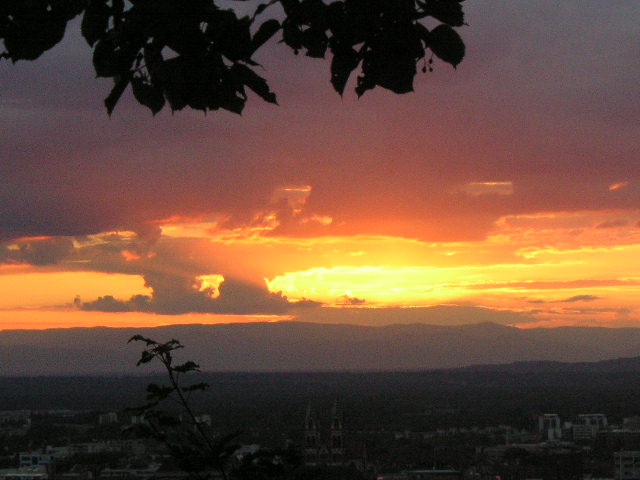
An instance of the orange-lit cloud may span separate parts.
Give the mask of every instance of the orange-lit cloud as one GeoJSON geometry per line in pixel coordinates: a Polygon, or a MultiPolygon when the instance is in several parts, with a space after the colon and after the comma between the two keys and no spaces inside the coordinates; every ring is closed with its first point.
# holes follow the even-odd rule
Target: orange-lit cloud
{"type": "Polygon", "coordinates": [[[628,186],[628,182],[618,182],[612,184],[608,187],[610,191],[612,191],[619,190],[628,186]]]}
{"type": "Polygon", "coordinates": [[[123,256],[126,261],[131,261],[138,260],[142,258],[140,255],[135,252],[130,251],[125,249],[121,251],[122,256],[123,256]]]}
{"type": "MultiPolygon", "coordinates": [[[[4,302],[13,308],[68,304],[80,293],[83,305],[124,310],[141,308],[175,314],[193,309],[235,312],[293,308],[291,300],[304,298],[368,312],[375,307],[443,304],[481,306],[490,312],[507,311],[530,316],[527,322],[617,324],[637,322],[640,225],[639,103],[637,94],[638,62],[629,62],[629,40],[637,34],[637,5],[623,2],[614,9],[594,0],[573,3],[511,2],[509,9],[489,1],[473,2],[466,11],[472,25],[464,31],[469,54],[458,70],[442,68],[415,80],[415,94],[398,96],[376,89],[362,98],[334,95],[327,80],[328,63],[288,56],[276,45],[264,51],[264,64],[277,66],[265,72],[282,101],[279,108],[253,101],[240,118],[220,112],[205,118],[196,115],[161,113],[153,119],[133,108],[132,97],[124,96],[117,113],[109,119],[96,99],[94,72],[79,56],[80,33],[37,62],[0,63],[4,79],[0,153],[0,277],[4,302]],[[40,275],[31,283],[17,279],[21,275],[40,275]],[[58,72],[54,83],[41,71],[58,72]]],[[[96,315],[115,323],[144,314],[76,311],[68,324],[96,315]]],[[[308,309],[304,315],[321,315],[323,308],[308,309]]]]}
{"type": "MultiPolygon", "coordinates": [[[[191,223],[180,218],[166,234],[164,225],[158,225],[163,234],[150,241],[134,232],[108,232],[73,241],[57,264],[46,266],[51,273],[43,272],[40,265],[5,266],[1,271],[8,282],[18,273],[37,273],[61,286],[37,305],[57,305],[67,303],[79,293],[84,311],[185,313],[190,312],[248,313],[285,313],[296,307],[295,300],[311,300],[327,304],[381,308],[397,305],[424,306],[441,304],[476,305],[497,309],[506,308],[539,317],[598,319],[624,308],[632,312],[638,309],[639,288],[640,231],[633,225],[639,217],[638,212],[609,211],[557,212],[502,217],[495,224],[493,233],[482,241],[452,242],[430,242],[390,236],[357,236],[293,238],[256,233],[252,226],[245,232],[238,228],[228,229],[217,223],[198,219],[191,223]],[[585,302],[589,300],[603,307],[597,310],[539,309],[540,305],[585,302]],[[92,289],[73,290],[79,272],[97,270],[92,289]],[[120,287],[98,280],[113,272],[120,287]],[[135,289],[124,279],[138,282],[135,289]],[[69,268],[78,274],[64,274],[69,268]]],[[[22,298],[9,306],[17,308],[32,305],[25,301],[31,295],[25,289],[22,298]]],[[[16,283],[17,290],[24,289],[24,284],[16,283]]]]}
{"type": "Polygon", "coordinates": [[[457,189],[461,192],[471,196],[490,195],[512,195],[514,192],[513,182],[509,181],[498,182],[494,181],[495,182],[470,182],[463,185],[457,189]]]}

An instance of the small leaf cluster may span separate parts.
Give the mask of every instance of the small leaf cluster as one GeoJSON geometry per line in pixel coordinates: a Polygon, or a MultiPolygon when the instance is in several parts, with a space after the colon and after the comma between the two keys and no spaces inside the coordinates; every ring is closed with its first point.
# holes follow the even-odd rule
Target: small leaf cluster
{"type": "Polygon", "coordinates": [[[283,41],[296,52],[304,50],[308,56],[323,58],[328,50],[332,53],[331,68],[331,82],[335,90],[342,95],[349,78],[353,71],[360,67],[361,71],[357,78],[356,93],[360,96],[368,90],[379,86],[397,93],[412,92],[417,63],[426,56],[428,49],[442,60],[456,67],[464,57],[465,47],[461,38],[453,28],[464,25],[464,17],[460,0],[343,0],[326,3],[321,0],[281,0],[287,16],[283,23],[283,41]],[[443,22],[430,31],[421,21],[429,16],[443,22]]]}
{"type": "Polygon", "coordinates": [[[278,21],[266,21],[253,35],[251,31],[253,20],[248,17],[238,17],[234,11],[221,9],[212,0],[133,0],[126,9],[123,0],[89,0],[82,21],[82,33],[88,44],[93,47],[93,63],[97,76],[114,78],[114,86],[105,103],[110,114],[125,89],[131,85],[135,98],[155,114],[168,103],[173,112],[187,107],[203,111],[223,109],[240,114],[247,99],[247,88],[253,91],[267,102],[277,103],[275,94],[270,90],[265,79],[256,73],[253,67],[258,65],[251,58],[258,48],[272,37],[280,27],[278,21]]]}
{"type": "Polygon", "coordinates": [[[352,73],[359,69],[355,89],[358,96],[377,86],[399,93],[411,92],[419,61],[425,62],[422,70],[432,69],[433,55],[456,67],[465,56],[465,45],[454,28],[465,24],[461,0],[273,0],[264,3],[252,0],[258,5],[253,15],[239,17],[234,10],[220,8],[214,0],[1,0],[0,5],[0,36],[5,49],[0,55],[13,61],[35,59],[62,39],[68,21],[82,13],[81,31],[85,40],[93,49],[93,63],[97,77],[113,78],[113,86],[104,103],[110,115],[129,85],[136,100],[156,114],[167,104],[174,111],[187,107],[203,111],[223,109],[239,114],[243,111],[249,89],[266,102],[277,104],[276,97],[265,79],[255,71],[259,65],[252,56],[281,30],[281,41],[296,53],[303,51],[308,57],[323,58],[331,52],[331,84],[341,96],[352,73]],[[278,4],[284,12],[284,19],[259,20],[266,8],[278,4]],[[422,22],[429,17],[440,24],[430,30],[422,22]]]}
{"type": "Polygon", "coordinates": [[[175,339],[162,343],[137,334],[128,341],[144,342],[145,347],[136,365],[142,365],[157,361],[165,368],[169,382],[168,386],[152,383],[147,386],[146,404],[129,410],[143,420],[136,425],[127,428],[126,432],[154,439],[164,445],[175,460],[178,468],[186,472],[195,480],[203,480],[221,475],[226,478],[226,471],[229,458],[239,447],[231,443],[236,434],[214,439],[195,414],[190,403],[190,397],[193,392],[204,391],[209,387],[206,383],[195,383],[185,386],[180,383],[182,375],[199,371],[199,366],[191,360],[181,364],[174,364],[173,352],[184,347],[175,339]],[[164,409],[164,405],[172,405],[172,409],[164,409]]]}
{"type": "Polygon", "coordinates": [[[4,43],[5,52],[0,52],[0,58],[7,58],[15,62],[19,60],[33,60],[37,58],[45,51],[51,48],[61,41],[64,36],[68,21],[72,19],[82,12],[85,6],[85,0],[1,0],[0,5],[0,38],[4,43]]]}

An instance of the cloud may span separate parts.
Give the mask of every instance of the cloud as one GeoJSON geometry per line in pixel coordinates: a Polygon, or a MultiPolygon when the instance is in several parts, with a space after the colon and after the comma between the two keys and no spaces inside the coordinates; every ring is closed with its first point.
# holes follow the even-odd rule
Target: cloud
{"type": "Polygon", "coordinates": [[[151,121],[144,109],[133,106],[132,95],[125,95],[111,120],[104,111],[99,92],[110,89],[102,80],[95,80],[78,32],[38,61],[0,65],[8,84],[3,85],[3,101],[23,108],[4,113],[0,127],[5,134],[0,149],[0,238],[41,235],[88,235],[172,216],[220,216],[235,226],[250,226],[259,212],[270,212],[281,199],[277,233],[290,236],[384,234],[435,240],[483,239],[500,216],[540,212],[637,208],[640,192],[634,154],[638,135],[637,126],[628,120],[624,129],[609,124],[605,116],[623,110],[634,113],[639,105],[627,94],[634,91],[638,67],[625,56],[636,25],[630,25],[628,8],[606,9],[595,2],[550,7],[542,2],[511,5],[484,0],[468,7],[471,26],[462,32],[470,50],[458,72],[442,68],[416,79],[416,93],[402,97],[374,90],[361,103],[347,94],[343,99],[328,90],[327,62],[291,61],[290,53],[275,46],[264,51],[264,65],[279,65],[267,73],[283,101],[278,108],[251,101],[242,119],[220,112],[208,117],[162,112],[151,121]],[[589,120],[576,129],[576,114],[586,105],[598,106],[589,110],[589,120]],[[629,185],[612,194],[609,188],[623,180],[629,185]],[[616,20],[602,23],[594,20],[601,14],[616,20]],[[589,44],[576,57],[574,45],[589,44]],[[594,70],[607,73],[594,80],[594,70]],[[450,195],[462,185],[464,194],[450,195]],[[545,65],[545,75],[539,75],[540,65],[545,65]]]}
{"type": "Polygon", "coordinates": [[[44,237],[40,238],[29,238],[6,242],[0,245],[0,264],[28,264],[38,266],[43,266],[55,264],[69,256],[74,249],[74,245],[71,239],[67,237],[44,237]]]}
{"type": "MultiPolygon", "coordinates": [[[[316,301],[310,299],[304,298],[301,299],[295,302],[291,303],[291,307],[296,310],[301,309],[313,308],[322,306],[323,304],[322,302],[316,301]]],[[[303,310],[298,310],[301,311],[303,310]]]]}
{"type": "Polygon", "coordinates": [[[562,303],[566,303],[579,302],[583,301],[588,302],[602,299],[602,297],[600,297],[592,295],[576,295],[563,300],[559,300],[556,302],[562,303]]]}
{"type": "Polygon", "coordinates": [[[640,281],[636,280],[604,279],[579,279],[581,280],[561,281],[520,281],[506,282],[484,283],[465,285],[465,288],[482,290],[487,289],[505,289],[539,290],[560,289],[569,289],[599,287],[622,286],[629,286],[640,285],[640,281]]]}
{"type": "Polygon", "coordinates": [[[621,219],[618,219],[609,221],[602,222],[600,223],[595,226],[596,229],[608,229],[622,227],[627,226],[629,222],[627,220],[621,219]]]}
{"type": "Polygon", "coordinates": [[[628,316],[638,312],[632,309],[624,307],[612,307],[594,308],[584,307],[580,308],[576,307],[562,307],[555,309],[556,308],[537,312],[540,313],[549,314],[553,316],[566,315],[573,316],[577,315],[586,317],[588,316],[592,316],[592,318],[603,317],[599,314],[614,314],[618,316],[628,316]]]}
{"type": "Polygon", "coordinates": [[[617,182],[612,184],[607,188],[611,191],[619,190],[628,186],[628,182],[617,182]]]}
{"type": "Polygon", "coordinates": [[[89,311],[112,312],[110,313],[119,312],[144,311],[149,311],[145,308],[139,308],[148,305],[150,297],[142,295],[132,297],[129,301],[122,301],[117,299],[111,295],[105,295],[91,302],[85,303],[74,301],[74,304],[83,310],[89,311]]]}
{"type": "Polygon", "coordinates": [[[458,191],[471,196],[490,195],[512,195],[514,192],[513,182],[509,181],[502,181],[498,182],[494,181],[495,182],[473,182],[467,183],[461,186],[458,191]]]}
{"type": "Polygon", "coordinates": [[[269,292],[265,287],[233,279],[227,278],[219,285],[219,296],[214,297],[212,287],[203,287],[202,281],[197,278],[160,273],[145,275],[145,284],[153,290],[151,295],[136,295],[127,300],[119,300],[110,295],[100,297],[96,300],[80,304],[82,309],[88,311],[119,312],[130,312],[134,311],[172,315],[190,313],[245,314],[283,314],[295,306],[300,307],[318,306],[315,302],[303,302],[293,303],[280,293],[269,292]]]}
{"type": "Polygon", "coordinates": [[[355,297],[351,297],[347,295],[340,296],[337,302],[337,305],[362,305],[366,303],[366,300],[364,299],[359,298],[355,297]]]}
{"type": "MultiPolygon", "coordinates": [[[[604,298],[593,295],[581,294],[583,295],[577,295],[564,299],[552,301],[546,301],[542,299],[537,299],[527,300],[527,303],[533,304],[556,303],[564,303],[585,302],[589,302],[603,299],[604,298]]],[[[609,283],[605,283],[604,285],[609,285],[609,283]]]]}
{"type": "Polygon", "coordinates": [[[157,225],[142,223],[125,230],[110,232],[102,232],[91,235],[20,237],[0,242],[0,264],[26,264],[36,266],[49,266],[71,261],[84,264],[90,269],[93,261],[97,261],[97,266],[106,262],[115,265],[121,260],[131,261],[155,255],[153,249],[161,237],[161,228],[157,225]]]}

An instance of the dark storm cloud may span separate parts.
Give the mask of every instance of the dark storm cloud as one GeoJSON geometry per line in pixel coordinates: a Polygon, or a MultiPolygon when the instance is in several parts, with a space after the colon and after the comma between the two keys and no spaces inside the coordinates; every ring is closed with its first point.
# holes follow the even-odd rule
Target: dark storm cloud
{"type": "Polygon", "coordinates": [[[127,232],[121,233],[116,232],[94,236],[88,236],[26,237],[0,242],[0,264],[20,264],[36,266],[56,266],[68,270],[89,270],[116,273],[140,273],[139,264],[128,263],[127,258],[142,259],[155,256],[154,252],[161,235],[161,230],[157,225],[141,224],[132,226],[127,232]]]}
{"type": "Polygon", "coordinates": [[[93,301],[85,303],[78,303],[78,305],[82,310],[91,311],[110,312],[112,313],[137,311],[140,309],[147,312],[146,308],[149,302],[149,296],[135,296],[127,301],[118,300],[113,295],[105,295],[93,301]],[[139,297],[143,297],[141,302],[139,297]]]}
{"type": "Polygon", "coordinates": [[[101,103],[111,85],[93,78],[89,49],[77,34],[36,62],[1,63],[3,140],[0,149],[0,239],[39,235],[83,235],[118,229],[175,215],[192,216],[218,214],[229,219],[229,225],[248,225],[269,207],[275,190],[292,184],[314,187],[301,214],[292,215],[285,207],[278,210],[279,234],[301,236],[362,233],[401,235],[434,240],[481,239],[501,215],[535,212],[638,208],[640,189],[635,186],[611,193],[607,186],[620,181],[640,185],[640,159],[637,155],[638,65],[629,53],[638,50],[636,2],[583,0],[562,2],[483,0],[464,6],[471,26],[462,29],[469,53],[456,72],[439,62],[435,72],[416,78],[414,95],[397,96],[381,91],[369,92],[358,102],[349,93],[342,99],[330,90],[328,62],[296,57],[275,45],[266,49],[260,60],[282,106],[264,105],[253,97],[242,118],[218,111],[207,117],[187,112],[152,116],[134,105],[128,91],[109,120],[101,103]],[[470,197],[453,192],[469,182],[513,182],[513,195],[470,197]],[[330,225],[306,220],[315,216],[332,217],[330,225]]]}
{"type": "Polygon", "coordinates": [[[0,245],[0,264],[29,264],[37,266],[43,266],[56,264],[70,255],[74,248],[72,240],[68,238],[62,237],[60,238],[49,238],[25,240],[14,243],[6,242],[0,245]]]}
{"type": "Polygon", "coordinates": [[[156,274],[145,276],[146,285],[154,290],[151,296],[137,295],[128,300],[120,300],[109,295],[97,298],[97,300],[81,304],[81,309],[88,311],[119,312],[136,311],[171,315],[187,313],[246,314],[282,314],[288,312],[292,306],[299,306],[290,302],[280,293],[271,293],[264,287],[232,279],[227,279],[219,286],[219,297],[211,298],[212,291],[207,289],[201,290],[202,283],[196,279],[173,275],[156,274]]]}
{"type": "Polygon", "coordinates": [[[152,295],[136,295],[126,300],[118,299],[108,294],[80,305],[85,310],[112,312],[136,311],[169,314],[178,314],[190,312],[238,314],[282,314],[291,308],[316,307],[322,304],[309,300],[292,303],[280,293],[272,293],[263,284],[261,275],[245,273],[242,279],[236,278],[222,265],[225,281],[219,286],[219,296],[215,297],[213,288],[205,288],[199,276],[215,272],[216,252],[195,256],[191,254],[194,248],[210,247],[210,241],[202,239],[182,239],[160,238],[158,226],[136,226],[137,233],[130,232],[104,234],[94,237],[63,237],[20,239],[0,244],[0,264],[23,264],[37,266],[49,266],[55,270],[117,273],[143,276],[146,286],[152,290],[152,295]]]}

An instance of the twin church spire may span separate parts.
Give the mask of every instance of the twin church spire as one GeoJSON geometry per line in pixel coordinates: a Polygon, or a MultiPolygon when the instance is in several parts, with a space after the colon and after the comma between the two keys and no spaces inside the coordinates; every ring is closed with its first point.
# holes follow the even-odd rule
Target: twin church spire
{"type": "Polygon", "coordinates": [[[310,403],[308,404],[305,419],[305,431],[304,454],[306,463],[312,465],[317,464],[338,465],[343,464],[345,457],[344,437],[343,426],[343,413],[337,401],[335,401],[331,411],[331,417],[328,431],[323,431],[318,421],[318,418],[310,403]]]}

